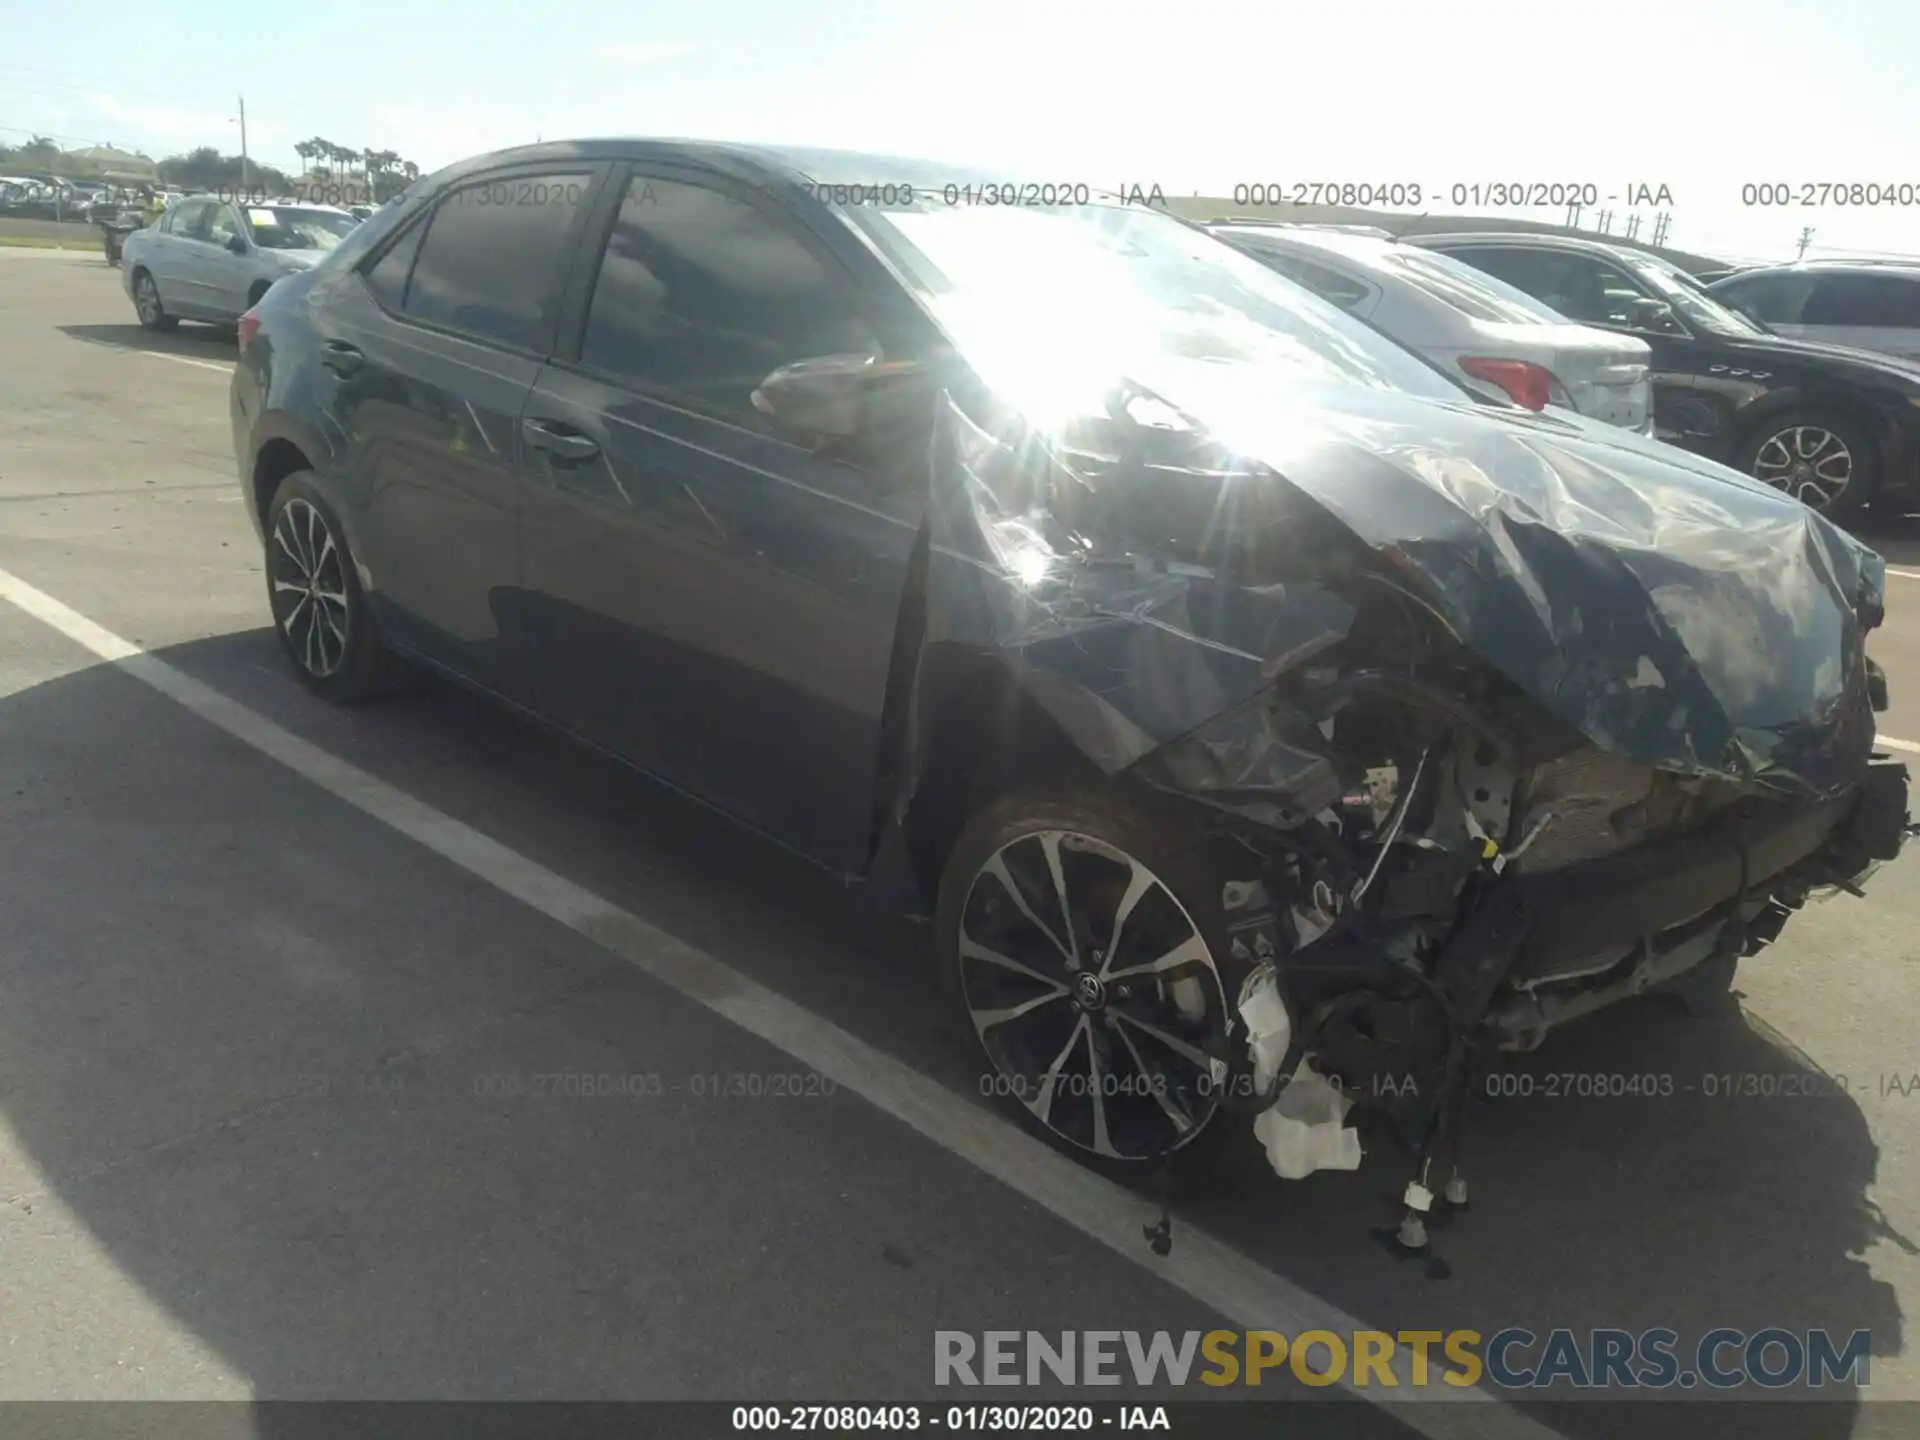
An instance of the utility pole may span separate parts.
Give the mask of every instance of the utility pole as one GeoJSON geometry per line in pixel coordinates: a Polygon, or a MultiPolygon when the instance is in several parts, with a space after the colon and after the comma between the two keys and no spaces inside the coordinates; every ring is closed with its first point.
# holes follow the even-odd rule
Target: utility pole
{"type": "Polygon", "coordinates": [[[241,148],[241,188],[243,195],[250,194],[248,153],[244,99],[244,95],[239,95],[239,117],[241,148]]]}
{"type": "Polygon", "coordinates": [[[1813,227],[1804,227],[1800,235],[1798,243],[1798,258],[1803,259],[1814,233],[1813,227]]]}

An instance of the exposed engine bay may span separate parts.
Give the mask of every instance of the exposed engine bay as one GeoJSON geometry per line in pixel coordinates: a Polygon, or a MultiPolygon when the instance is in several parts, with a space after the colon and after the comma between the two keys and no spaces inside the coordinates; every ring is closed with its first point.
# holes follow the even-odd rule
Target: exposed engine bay
{"type": "Polygon", "coordinates": [[[1418,408],[1367,391],[1326,392],[1314,407],[1260,408],[1204,367],[1169,365],[1152,390],[1127,380],[1107,388],[1103,411],[1040,433],[988,401],[951,395],[932,453],[953,484],[936,488],[926,645],[982,647],[1002,660],[1070,744],[1108,776],[1151,787],[1208,832],[1242,990],[1221,1106],[1251,1114],[1282,1176],[1358,1160],[1338,1133],[1352,1101],[1382,1110],[1415,1159],[1400,1239],[1417,1250],[1432,1205],[1465,1199],[1457,1164],[1459,1121],[1477,1071],[1498,1051],[1536,1047],[1554,1026],[1762,949],[1816,890],[1857,888],[1909,835],[1906,768],[1874,752],[1874,713],[1887,699],[1863,640],[1884,616],[1884,562],[1798,502],[1668,449],[1540,416],[1491,421],[1470,406],[1418,408]],[[1237,435],[1233,448],[1212,439],[1216,417],[1237,435]]]}
{"type": "Polygon", "coordinates": [[[1408,615],[1399,627],[1376,619],[1263,694],[1149,757],[1136,772],[1150,783],[1256,824],[1233,827],[1224,900],[1238,957],[1256,968],[1240,1004],[1255,1082],[1225,1085],[1225,1094],[1247,1097],[1275,1170],[1285,1178],[1358,1164],[1358,1144],[1343,1143],[1348,1108],[1380,1111],[1418,1162],[1400,1240],[1421,1249],[1430,1207],[1466,1201],[1456,1150],[1460,1113],[1494,1051],[1534,1049],[1554,1027],[1716,964],[1726,968],[1765,946],[1817,889],[1852,889],[1900,849],[1908,828],[1905,767],[1877,757],[1856,791],[1831,801],[1642,764],[1603,749],[1552,717],[1491,670],[1408,615]],[[1295,1111],[1312,1123],[1270,1118],[1303,1085],[1295,1111]],[[1254,999],[1283,1008],[1255,1015],[1254,999]],[[1446,1183],[1429,1178],[1444,1158],[1446,1183]]]}

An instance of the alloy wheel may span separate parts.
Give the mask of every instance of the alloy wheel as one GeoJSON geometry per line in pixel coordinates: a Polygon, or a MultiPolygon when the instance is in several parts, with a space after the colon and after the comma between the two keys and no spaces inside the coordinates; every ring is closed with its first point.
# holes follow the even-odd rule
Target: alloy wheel
{"type": "Polygon", "coordinates": [[[320,511],[308,501],[297,497],[286,502],[274,521],[269,558],[270,582],[274,615],[298,663],[315,678],[327,678],[337,670],[344,659],[352,622],[342,551],[320,511]]]}
{"type": "Polygon", "coordinates": [[[1853,478],[1853,458],[1846,444],[1832,431],[1816,425],[1795,425],[1780,431],[1764,440],[1756,451],[1753,467],[1754,477],[1795,497],[1815,509],[1823,510],[1835,504],[1853,478]]]}
{"type": "Polygon", "coordinates": [[[136,280],[135,291],[136,308],[142,321],[150,325],[157,322],[161,314],[161,306],[156,287],[150,275],[143,274],[136,280]]]}
{"type": "Polygon", "coordinates": [[[1189,912],[1161,879],[1141,861],[1108,842],[1069,830],[1043,830],[1016,837],[994,852],[975,874],[963,905],[958,934],[960,993],[992,1066],[996,1091],[1016,1098],[1055,1136],[1110,1160],[1142,1160],[1182,1148],[1211,1120],[1226,1073],[1230,1012],[1214,956],[1189,912]]]}

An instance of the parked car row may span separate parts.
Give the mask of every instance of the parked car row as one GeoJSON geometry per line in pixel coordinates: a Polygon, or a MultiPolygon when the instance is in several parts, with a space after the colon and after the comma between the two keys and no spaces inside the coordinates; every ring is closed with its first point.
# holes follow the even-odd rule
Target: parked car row
{"type": "Polygon", "coordinates": [[[1209,231],[1422,354],[1475,392],[1537,411],[1556,405],[1645,434],[1654,433],[1648,344],[1631,336],[1577,325],[1534,298],[1450,257],[1395,242],[1384,233],[1240,223],[1211,224],[1209,231]]]}
{"type": "Polygon", "coordinates": [[[1484,393],[1490,384],[1530,410],[1556,405],[1634,428],[1743,471],[1831,515],[1845,515],[1877,500],[1898,507],[1920,486],[1920,267],[1895,263],[1828,262],[1746,268],[1707,283],[1649,252],[1582,238],[1504,231],[1413,236],[1402,242],[1306,227],[1217,222],[1209,230],[1418,351],[1484,393]]]}
{"type": "Polygon", "coordinates": [[[0,214],[27,218],[93,221],[128,206],[142,203],[154,193],[151,186],[124,186],[89,180],[44,179],[32,177],[0,176],[0,214]]]}
{"type": "MultiPolygon", "coordinates": [[[[1832,516],[1845,515],[1877,500],[1898,507],[1920,484],[1920,363],[1859,345],[1878,333],[1876,346],[1895,343],[1893,326],[1850,329],[1846,346],[1793,337],[1727,303],[1761,272],[1744,272],[1706,287],[1665,260],[1635,249],[1582,239],[1543,235],[1456,234],[1417,237],[1412,243],[1460,259],[1544,301],[1573,320],[1638,336],[1651,348],[1656,430],[1661,438],[1749,474],[1832,516]]],[[[1875,278],[1864,271],[1843,286],[1875,278]]]]}
{"type": "MultiPolygon", "coordinates": [[[[1639,432],[1650,383],[1657,432],[1750,448],[1781,423],[1768,397],[1790,385],[1796,407],[1858,405],[1865,380],[1823,389],[1837,353],[1779,338],[1626,255],[1552,243],[1442,237],[1405,256],[1364,235],[1216,235],[1141,205],[972,206],[944,168],[872,156],[641,139],[547,144],[475,158],[427,179],[271,288],[241,317],[229,403],[240,494],[264,548],[266,607],[293,675],[336,702],[376,695],[422,665],[536,717],[754,827],[870,893],[926,915],[954,1018],[1014,1110],[1074,1154],[1133,1174],[1217,1144],[1261,1144],[1282,1175],[1313,1169],[1303,1131],[1342,1126],[1351,1097],[1386,1108],[1414,1152],[1402,1241],[1417,1248],[1434,1197],[1465,1198],[1451,1137],[1486,1051],[1533,1046],[1560,1024],[1653,989],[1708,1006],[1810,896],[1857,884],[1907,838],[1907,772],[1874,749],[1885,684],[1864,651],[1886,605],[1881,558],[1795,498],[1639,432]]],[[[228,275],[212,212],[181,209],[158,236],[134,296],[151,324],[184,312],[188,273],[228,275]]],[[[204,277],[192,305],[219,314],[246,296],[204,277]]]]}

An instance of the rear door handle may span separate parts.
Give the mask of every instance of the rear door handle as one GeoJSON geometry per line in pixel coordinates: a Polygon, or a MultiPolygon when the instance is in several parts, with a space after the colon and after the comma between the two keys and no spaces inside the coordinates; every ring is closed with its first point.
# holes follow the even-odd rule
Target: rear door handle
{"type": "Polygon", "coordinates": [[[522,428],[524,440],[532,448],[547,452],[556,459],[575,463],[592,460],[600,454],[600,447],[592,438],[558,423],[529,417],[523,420],[522,428]]]}
{"type": "Polygon", "coordinates": [[[343,341],[330,340],[323,343],[321,363],[342,377],[350,376],[358,371],[364,363],[364,356],[359,349],[343,341]]]}

